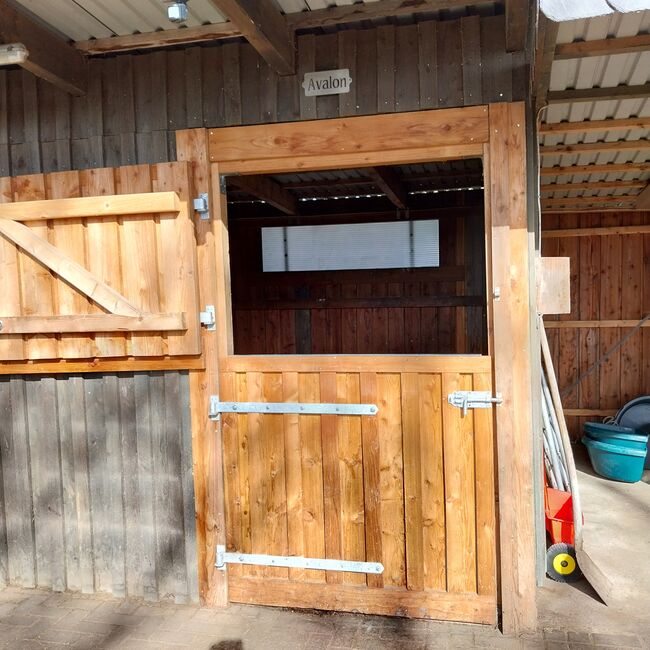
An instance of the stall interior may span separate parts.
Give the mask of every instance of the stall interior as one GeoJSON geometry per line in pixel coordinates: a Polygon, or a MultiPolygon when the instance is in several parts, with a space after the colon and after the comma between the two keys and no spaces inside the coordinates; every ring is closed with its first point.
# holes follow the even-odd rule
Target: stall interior
{"type": "Polygon", "coordinates": [[[255,176],[228,176],[227,182],[234,339],[234,354],[487,354],[485,229],[482,162],[479,158],[435,163],[255,176]]]}

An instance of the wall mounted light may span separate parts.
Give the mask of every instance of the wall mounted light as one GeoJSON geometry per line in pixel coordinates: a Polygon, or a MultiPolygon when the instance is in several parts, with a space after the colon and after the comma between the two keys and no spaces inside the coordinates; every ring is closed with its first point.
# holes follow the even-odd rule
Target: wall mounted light
{"type": "Polygon", "coordinates": [[[29,55],[27,48],[22,43],[13,43],[11,44],[4,44],[0,45],[0,66],[20,65],[26,61],[29,55]]]}
{"type": "Polygon", "coordinates": [[[180,0],[170,3],[167,9],[167,14],[170,21],[176,23],[182,23],[187,20],[188,16],[187,0],[180,0]]]}

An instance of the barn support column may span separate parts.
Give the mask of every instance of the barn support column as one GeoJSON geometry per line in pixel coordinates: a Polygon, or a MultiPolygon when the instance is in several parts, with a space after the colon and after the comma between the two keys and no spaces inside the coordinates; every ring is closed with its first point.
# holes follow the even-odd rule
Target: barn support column
{"type": "Polygon", "coordinates": [[[525,108],[523,103],[503,104],[489,106],[490,131],[485,153],[486,212],[491,233],[488,237],[488,271],[492,276],[488,286],[492,296],[490,315],[491,348],[493,360],[495,388],[503,397],[503,404],[495,410],[497,436],[499,517],[499,561],[501,576],[500,584],[503,632],[507,634],[520,634],[535,630],[537,625],[535,594],[535,538],[533,496],[533,426],[531,381],[530,280],[529,239],[526,196],[526,147],[525,108]]]}

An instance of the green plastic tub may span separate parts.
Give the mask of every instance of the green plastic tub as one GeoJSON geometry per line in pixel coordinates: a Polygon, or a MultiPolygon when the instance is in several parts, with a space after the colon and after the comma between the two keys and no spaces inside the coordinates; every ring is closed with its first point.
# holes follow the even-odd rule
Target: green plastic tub
{"type": "Polygon", "coordinates": [[[587,448],[593,468],[597,474],[606,478],[624,482],[633,483],[638,482],[642,477],[646,453],[646,449],[635,449],[616,444],[611,444],[597,441],[585,435],[581,440],[587,448]]]}

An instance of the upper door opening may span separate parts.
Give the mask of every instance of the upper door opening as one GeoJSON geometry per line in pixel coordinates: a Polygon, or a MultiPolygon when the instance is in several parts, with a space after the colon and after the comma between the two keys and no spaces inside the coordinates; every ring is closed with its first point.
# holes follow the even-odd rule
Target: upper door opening
{"type": "Polygon", "coordinates": [[[487,354],[485,248],[482,160],[476,158],[446,162],[257,176],[236,176],[227,178],[234,345],[235,354],[487,354]]]}

